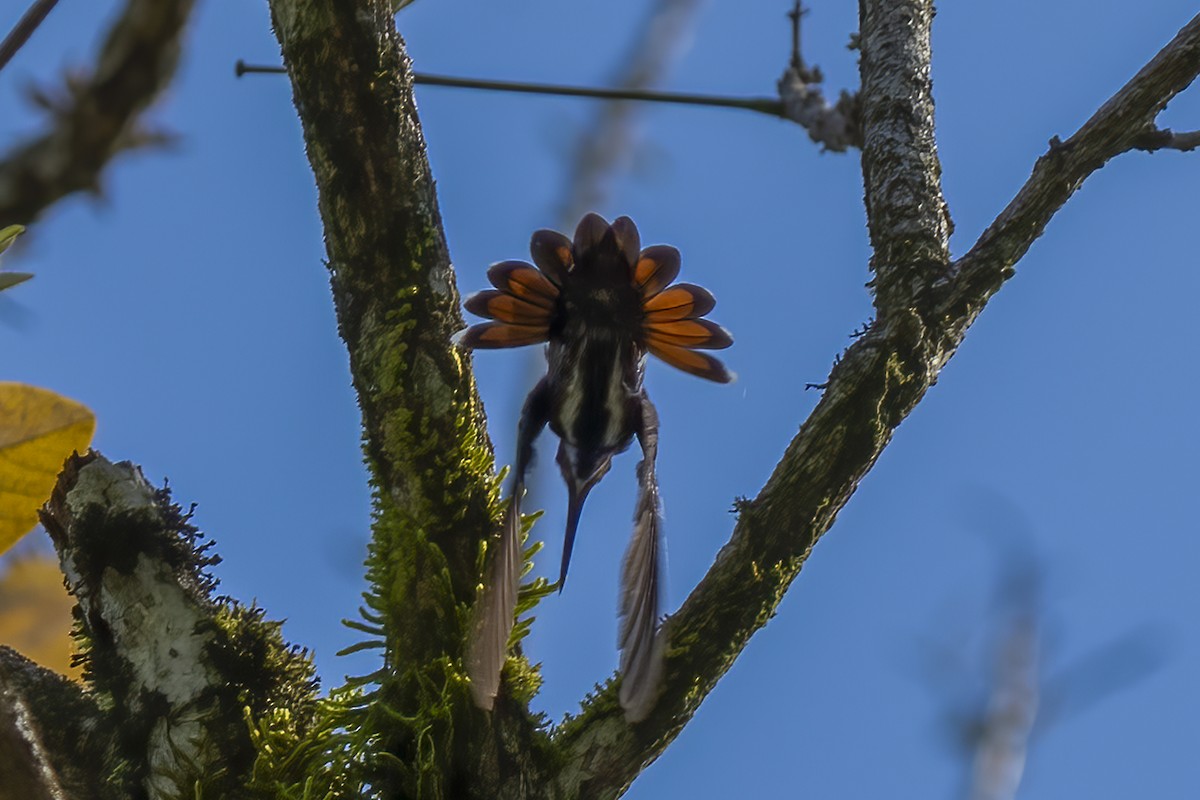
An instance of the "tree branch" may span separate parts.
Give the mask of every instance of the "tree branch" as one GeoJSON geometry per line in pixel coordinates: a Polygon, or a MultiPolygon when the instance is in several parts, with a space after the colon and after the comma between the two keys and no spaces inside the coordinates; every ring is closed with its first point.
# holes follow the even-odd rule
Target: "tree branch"
{"type": "Polygon", "coordinates": [[[1200,147],[1200,131],[1176,132],[1166,129],[1155,128],[1145,132],[1135,139],[1134,148],[1148,152],[1152,152],[1164,149],[1170,149],[1188,152],[1200,147]]]}
{"type": "Polygon", "coordinates": [[[813,142],[821,145],[823,149],[835,152],[843,152],[850,148],[861,148],[863,144],[858,93],[841,92],[838,102],[832,106],[825,98],[822,87],[823,76],[819,68],[806,66],[801,53],[801,21],[808,12],[799,0],[795,0],[795,4],[788,16],[792,24],[792,53],[788,66],[777,85],[783,105],[783,116],[805,128],[813,142]]]}
{"type": "Polygon", "coordinates": [[[953,228],[940,185],[941,167],[937,157],[930,66],[930,34],[933,12],[932,3],[924,0],[898,0],[894,2],[863,2],[860,69],[862,76],[861,104],[864,142],[862,159],[867,217],[873,253],[870,265],[875,274],[877,316],[906,309],[923,288],[946,272],[950,260],[948,240],[953,228]]]}
{"type": "Polygon", "coordinates": [[[1200,71],[1200,15],[1195,17],[1145,66],[1065,142],[1052,138],[1049,151],[1036,161],[1032,174],[1017,194],[966,254],[955,263],[953,279],[940,288],[937,314],[955,321],[945,330],[951,339],[940,346],[951,352],[987,301],[1013,273],[1015,264],[1043,232],[1050,219],[1091,174],[1115,156],[1168,136],[1168,142],[1189,134],[1155,133],[1154,121],[1174,96],[1189,86],[1200,71]]]}
{"type": "Polygon", "coordinates": [[[631,728],[623,723],[612,684],[589,700],[581,713],[561,727],[554,741],[565,754],[556,785],[564,797],[601,798],[615,797],[673,740],[754,633],[768,621],[817,540],[824,534],[891,438],[893,432],[931,386],[978,313],[1011,272],[1011,268],[1085,176],[1116,154],[1131,148],[1165,104],[1200,72],[1200,16],[1190,24],[1074,136],[1037,162],[1032,179],[952,272],[948,266],[949,217],[940,193],[928,75],[931,2],[882,3],[862,3],[864,167],[880,316],[833,367],[827,390],[757,498],[740,504],[736,529],[709,572],[663,629],[668,639],[667,677],[657,706],[645,723],[631,728]]]}
{"type": "MultiPolygon", "coordinates": [[[[413,71],[411,75],[414,85],[423,85],[554,96],[577,97],[615,101],[650,102],[741,109],[755,111],[777,117],[786,117],[780,101],[769,97],[738,97],[706,94],[673,92],[625,87],[612,88],[602,87],[589,87],[440,75],[413,71]]],[[[283,67],[250,65],[240,60],[235,63],[235,75],[239,77],[249,74],[283,74],[288,71],[283,67]]]]}
{"type": "Polygon", "coordinates": [[[480,581],[480,546],[499,526],[498,487],[483,412],[469,367],[469,357],[451,346],[451,336],[464,325],[415,104],[411,63],[385,0],[330,3],[271,0],[271,11],[317,185],[335,307],[363,417],[364,447],[376,494],[376,517],[368,565],[368,621],[382,630],[384,661],[362,730],[392,756],[393,768],[374,780],[385,794],[407,796],[499,797],[516,795],[531,777],[527,752],[538,737],[524,705],[508,693],[533,689],[510,680],[521,661],[510,660],[509,676],[490,718],[471,701],[461,663],[469,609],[480,581]]]}
{"type": "Polygon", "coordinates": [[[211,599],[216,583],[205,571],[215,560],[166,490],[154,490],[131,463],[112,464],[97,453],[70,458],[41,517],[59,555],[69,589],[76,599],[84,646],[84,676],[108,710],[103,721],[112,738],[105,752],[105,774],[122,776],[102,783],[110,797],[170,797],[198,795],[227,796],[244,784],[256,755],[243,712],[248,707],[253,719],[284,709],[294,730],[303,730],[313,713],[315,685],[308,656],[284,645],[276,624],[263,621],[261,611],[211,599]]]}
{"type": "Polygon", "coordinates": [[[0,647],[0,785],[3,796],[31,800],[83,800],[96,797],[96,789],[103,784],[102,760],[107,738],[98,707],[77,684],[52,671],[39,666],[8,647],[0,647]]]}
{"type": "Polygon", "coordinates": [[[0,44],[0,69],[1,71],[41,24],[52,9],[57,4],[58,0],[36,0],[33,4],[20,19],[9,34],[0,44]]]}
{"type": "Polygon", "coordinates": [[[12,150],[0,162],[0,225],[30,223],[49,206],[70,193],[97,189],[103,168],[116,154],[153,139],[137,131],[138,116],[148,107],[173,76],[178,60],[182,33],[195,0],[128,0],[125,10],[109,32],[93,73],[82,81],[68,83],[69,97],[55,110],[49,132],[12,150]]]}
{"type": "MultiPolygon", "coordinates": [[[[667,74],[686,50],[701,7],[699,0],[654,0],[645,21],[633,27],[637,32],[618,61],[621,65],[610,89],[616,102],[599,104],[593,115],[574,138],[573,152],[564,171],[563,190],[555,215],[561,230],[571,230],[587,212],[604,207],[611,184],[620,169],[629,169],[639,143],[638,116],[640,110],[627,101],[631,95],[660,94],[651,88],[662,83],[667,74]]],[[[762,109],[776,115],[782,114],[779,101],[764,98],[762,109]]],[[[538,353],[531,359],[535,382],[544,370],[542,355],[538,353]]]]}

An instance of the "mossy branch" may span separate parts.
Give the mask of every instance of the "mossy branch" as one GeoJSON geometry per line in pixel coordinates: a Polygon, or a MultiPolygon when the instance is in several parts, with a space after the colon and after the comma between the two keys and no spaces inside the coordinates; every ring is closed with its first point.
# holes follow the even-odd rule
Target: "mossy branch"
{"type": "Polygon", "coordinates": [[[10,648],[0,646],[0,795],[27,800],[85,800],[95,797],[105,775],[103,765],[106,746],[100,709],[81,686],[28,660],[10,648]]]}
{"type": "Polygon", "coordinates": [[[206,570],[216,560],[165,489],[153,489],[131,463],[113,464],[95,452],[69,459],[41,518],[57,549],[69,589],[78,602],[76,635],[81,643],[85,682],[103,712],[93,735],[102,741],[102,779],[95,784],[103,797],[185,798],[203,790],[206,796],[230,796],[244,786],[257,753],[244,720],[286,711],[290,728],[300,733],[310,725],[315,709],[316,684],[308,655],[283,643],[278,623],[265,621],[261,610],[214,598],[215,583],[206,570]]]}
{"type": "MultiPolygon", "coordinates": [[[[317,187],[336,311],[362,413],[366,457],[375,493],[375,520],[368,561],[370,623],[383,629],[383,666],[367,699],[357,735],[378,743],[374,783],[383,793],[417,797],[502,797],[505,779],[518,786],[529,772],[507,775],[509,763],[526,763],[538,730],[523,703],[502,698],[491,718],[472,704],[461,664],[469,612],[480,578],[481,548],[499,523],[498,485],[482,409],[466,355],[450,345],[451,335],[462,326],[457,293],[414,99],[411,65],[384,0],[326,3],[271,0],[272,21],[289,75],[317,187]]],[[[512,663],[519,673],[529,669],[519,658],[512,663]]]]}

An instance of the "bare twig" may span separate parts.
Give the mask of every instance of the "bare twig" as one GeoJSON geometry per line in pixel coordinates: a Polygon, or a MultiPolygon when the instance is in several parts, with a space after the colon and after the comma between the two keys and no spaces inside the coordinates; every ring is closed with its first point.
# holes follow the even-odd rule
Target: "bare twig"
{"type": "Polygon", "coordinates": [[[805,128],[812,140],[826,150],[843,152],[852,147],[862,148],[862,136],[857,95],[842,91],[836,104],[830,105],[824,96],[821,86],[823,75],[818,67],[806,65],[801,55],[801,20],[809,11],[802,7],[800,0],[796,0],[794,7],[788,14],[792,27],[792,51],[788,66],[777,85],[783,104],[783,116],[805,128]]]}
{"type": "Polygon", "coordinates": [[[989,696],[974,733],[969,798],[973,800],[1013,800],[1023,777],[1031,736],[1037,717],[1040,694],[1041,637],[1038,616],[1033,609],[1025,609],[1010,619],[998,638],[989,696]]]}
{"type": "Polygon", "coordinates": [[[55,202],[72,192],[97,189],[103,168],[115,154],[154,137],[139,136],[136,126],[140,115],[170,81],[178,61],[181,34],[193,8],[195,0],[130,0],[110,31],[91,75],[70,86],[65,102],[54,112],[48,132],[10,151],[0,161],[0,224],[28,223],[55,202]]]}
{"type": "MultiPolygon", "coordinates": [[[[1163,664],[1167,656],[1164,632],[1148,626],[1139,627],[1071,662],[1051,678],[1046,643],[1047,613],[1043,602],[1042,569],[1033,553],[1010,554],[1000,582],[998,602],[990,621],[973,627],[987,630],[992,663],[981,702],[973,701],[968,708],[948,708],[946,714],[964,756],[969,760],[966,796],[972,800],[1014,800],[1025,774],[1028,753],[1040,735],[1055,723],[1143,680],[1163,664]]],[[[974,684],[975,669],[961,661],[951,675],[941,669],[928,675],[930,686],[943,696],[948,685],[965,680],[974,684]]],[[[966,643],[960,643],[953,650],[960,653],[966,643]]]]}
{"type": "MultiPolygon", "coordinates": [[[[801,0],[795,0],[793,8],[787,15],[792,24],[792,49],[790,61],[790,66],[799,71],[805,71],[805,65],[801,53],[801,23],[802,17],[808,14],[809,10],[803,8],[801,0]]],[[[820,78],[819,71],[816,77],[820,78]]]]}
{"type": "MultiPolygon", "coordinates": [[[[414,72],[412,78],[414,84],[558,96],[567,96],[611,100],[637,101],[744,109],[775,116],[783,116],[782,104],[773,98],[753,98],[616,88],[601,88],[469,78],[414,72]]],[[[281,74],[287,71],[282,67],[250,65],[238,60],[234,72],[239,77],[246,74],[281,74]]]]}
{"type": "MultiPolygon", "coordinates": [[[[752,98],[657,91],[646,88],[663,71],[661,65],[670,50],[660,44],[666,36],[660,31],[648,28],[649,45],[636,50],[621,86],[617,88],[583,87],[446,76],[413,72],[414,84],[637,102],[653,102],[744,109],[782,118],[796,123],[807,130],[811,139],[825,150],[840,152],[863,146],[858,95],[843,91],[834,105],[826,100],[821,85],[823,77],[819,67],[805,65],[800,52],[800,20],[807,12],[798,1],[788,16],[792,23],[792,50],[788,67],[777,83],[779,98],[752,98]]],[[[664,28],[679,27],[686,14],[693,12],[698,0],[664,0],[659,13],[664,28]]],[[[284,67],[250,65],[240,60],[235,65],[235,75],[284,73],[284,67]]],[[[578,216],[579,209],[589,210],[593,205],[579,203],[571,207],[574,213],[562,213],[562,217],[578,216]]],[[[619,102],[614,108],[625,108],[619,102]]]]}
{"type": "Polygon", "coordinates": [[[1156,127],[1143,133],[1135,138],[1133,146],[1136,149],[1149,152],[1166,149],[1170,149],[1187,152],[1200,147],[1200,131],[1176,132],[1166,129],[1160,129],[1156,127]]]}
{"type": "Polygon", "coordinates": [[[0,44],[0,70],[2,70],[36,30],[59,0],[36,0],[21,18],[7,36],[0,44]]]}

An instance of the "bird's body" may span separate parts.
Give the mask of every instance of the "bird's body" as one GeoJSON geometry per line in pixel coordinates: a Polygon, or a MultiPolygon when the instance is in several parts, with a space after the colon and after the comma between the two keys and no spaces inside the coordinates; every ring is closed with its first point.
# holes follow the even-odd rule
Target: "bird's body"
{"type": "Polygon", "coordinates": [[[537,268],[523,262],[500,262],[488,271],[495,289],[478,293],[467,300],[466,309],[497,321],[475,325],[462,333],[460,343],[473,348],[513,347],[547,341],[548,371],[529,394],[521,416],[513,492],[504,528],[477,609],[468,667],[477,703],[491,708],[512,627],[520,569],[520,503],[536,437],[547,424],[560,440],[557,460],[568,488],[568,513],[559,585],[563,588],[582,507],[589,491],[608,472],[613,456],[628,448],[636,436],[643,450],[634,533],[623,567],[621,613],[621,701],[631,722],[643,718],[655,699],[662,648],[655,635],[659,606],[659,507],[655,465],[659,419],[642,385],[647,351],[679,368],[724,383],[733,378],[717,360],[691,349],[724,347],[733,341],[724,330],[702,318],[714,305],[711,295],[701,288],[682,283],[668,288],[679,269],[679,251],[662,245],[641,250],[637,227],[625,216],[611,224],[591,213],[582,219],[573,242],[550,230],[534,233],[531,248],[537,268]]]}

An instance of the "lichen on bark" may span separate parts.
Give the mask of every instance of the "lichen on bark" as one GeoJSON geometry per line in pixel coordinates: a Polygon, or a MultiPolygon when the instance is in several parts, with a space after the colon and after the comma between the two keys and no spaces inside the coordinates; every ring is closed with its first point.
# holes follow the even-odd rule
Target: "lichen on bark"
{"type": "Polygon", "coordinates": [[[69,590],[77,600],[76,618],[85,685],[102,713],[97,724],[103,786],[116,797],[182,798],[205,792],[212,796],[237,796],[245,785],[257,754],[246,722],[284,708],[296,732],[311,726],[315,708],[316,683],[308,654],[283,642],[279,624],[265,620],[262,610],[215,597],[216,583],[207,570],[217,559],[166,488],[154,489],[131,463],[114,464],[95,452],[70,458],[41,517],[59,555],[69,590]]]}

